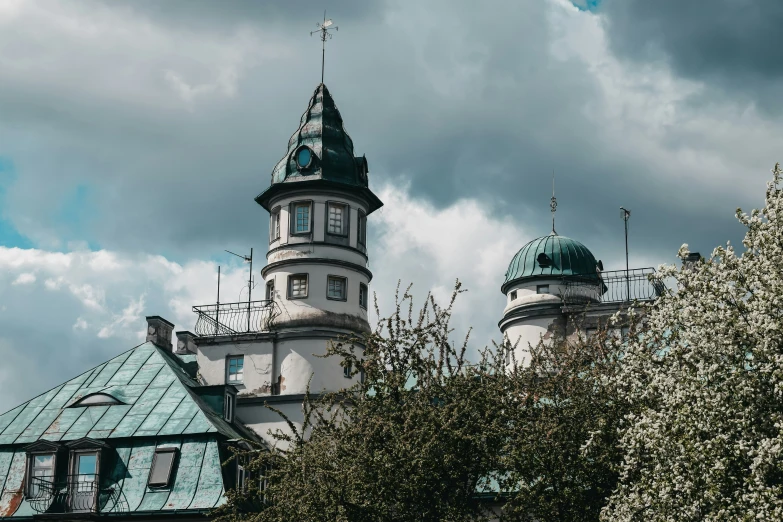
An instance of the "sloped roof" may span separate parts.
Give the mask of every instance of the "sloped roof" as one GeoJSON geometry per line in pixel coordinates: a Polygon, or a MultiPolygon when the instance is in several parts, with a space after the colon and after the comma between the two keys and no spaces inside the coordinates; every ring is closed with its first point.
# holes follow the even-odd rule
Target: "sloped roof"
{"type": "Polygon", "coordinates": [[[214,411],[201,400],[197,392],[199,386],[173,354],[151,343],[144,343],[46,392],[0,416],[0,445],[17,444],[28,444],[38,440],[65,441],[88,437],[95,439],[219,433],[231,439],[245,438],[258,439],[251,431],[224,421],[220,413],[214,411]],[[83,397],[96,392],[110,395],[125,404],[68,407],[83,397]]]}

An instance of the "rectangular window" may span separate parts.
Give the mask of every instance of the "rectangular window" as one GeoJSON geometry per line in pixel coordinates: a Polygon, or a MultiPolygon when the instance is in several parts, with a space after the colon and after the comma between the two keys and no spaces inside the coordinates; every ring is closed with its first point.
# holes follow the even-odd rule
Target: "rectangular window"
{"type": "Polygon", "coordinates": [[[346,301],[346,289],[347,281],[345,277],[328,276],[327,281],[327,298],[333,300],[337,300],[346,301]]]}
{"type": "Polygon", "coordinates": [[[510,292],[510,300],[513,301],[517,299],[517,291],[515,290],[510,292]]]}
{"type": "Polygon", "coordinates": [[[266,295],[265,299],[268,300],[274,300],[274,279],[271,280],[266,283],[266,295]]]}
{"type": "Polygon", "coordinates": [[[346,236],[348,232],[347,221],[347,216],[348,208],[345,204],[331,203],[327,203],[327,234],[346,236]]]}
{"type": "Polygon", "coordinates": [[[224,399],[224,420],[230,423],[233,422],[233,419],[235,407],[235,397],[233,393],[226,392],[224,399]]]}
{"type": "Polygon", "coordinates": [[[362,210],[358,210],[358,243],[363,246],[366,246],[366,234],[367,232],[366,227],[367,221],[366,214],[362,210]]]}
{"type": "Polygon", "coordinates": [[[310,232],[311,216],[311,202],[298,202],[291,205],[292,210],[291,213],[292,218],[291,229],[292,234],[305,234],[310,232]]]}
{"type": "Polygon", "coordinates": [[[226,381],[229,383],[243,383],[243,374],[244,356],[240,355],[241,356],[231,356],[226,359],[226,381]]]}
{"type": "Polygon", "coordinates": [[[72,465],[75,477],[74,476],[69,489],[69,501],[71,510],[75,512],[88,512],[94,510],[96,503],[98,490],[97,486],[99,482],[98,478],[98,454],[92,452],[88,453],[75,453],[72,461],[72,465]]]}
{"type": "Polygon", "coordinates": [[[49,454],[45,455],[31,455],[31,464],[30,480],[28,486],[28,493],[31,498],[36,498],[40,495],[45,495],[50,488],[49,485],[54,479],[54,454],[49,454]]]}
{"type": "Polygon", "coordinates": [[[153,460],[148,479],[148,485],[151,487],[166,487],[170,485],[171,477],[173,466],[177,452],[177,448],[173,447],[163,447],[155,449],[153,460]]]}
{"type": "Polygon", "coordinates": [[[550,293],[549,289],[549,285],[548,284],[546,285],[537,285],[537,294],[548,294],[550,293]]]}
{"type": "Polygon", "coordinates": [[[344,377],[349,378],[351,378],[352,368],[350,361],[346,366],[343,367],[344,375],[344,377]]]}
{"type": "Polygon", "coordinates": [[[247,473],[245,467],[237,462],[237,475],[236,482],[237,490],[241,492],[246,492],[246,479],[247,473]]]}
{"type": "Polygon", "coordinates": [[[360,283],[359,299],[359,303],[362,308],[367,309],[368,305],[368,287],[364,283],[360,283]]]}
{"type": "Polygon", "coordinates": [[[280,237],[280,208],[273,209],[271,214],[270,231],[270,242],[277,241],[280,237]]]}
{"type": "Polygon", "coordinates": [[[288,298],[291,299],[306,298],[308,294],[308,278],[307,274],[298,274],[289,276],[288,294],[288,298]]]}

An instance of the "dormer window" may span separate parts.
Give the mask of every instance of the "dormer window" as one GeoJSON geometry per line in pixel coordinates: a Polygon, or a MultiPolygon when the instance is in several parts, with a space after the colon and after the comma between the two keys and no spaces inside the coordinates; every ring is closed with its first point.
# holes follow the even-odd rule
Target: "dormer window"
{"type": "Polygon", "coordinates": [[[30,455],[30,481],[28,487],[28,496],[32,498],[43,496],[47,493],[47,484],[53,482],[54,474],[55,454],[44,454],[40,455],[30,455]]]}
{"type": "Polygon", "coordinates": [[[295,159],[296,165],[298,170],[306,170],[311,166],[313,158],[313,152],[309,147],[305,146],[301,146],[295,153],[295,159]]]}
{"type": "Polygon", "coordinates": [[[69,406],[70,407],[98,406],[99,405],[119,405],[123,403],[111,395],[103,393],[93,393],[95,394],[90,394],[82,398],[69,406]]]}
{"type": "Polygon", "coordinates": [[[148,486],[155,488],[164,488],[169,486],[171,482],[171,477],[174,463],[177,453],[177,447],[158,447],[155,451],[152,464],[148,478],[148,486]]]}

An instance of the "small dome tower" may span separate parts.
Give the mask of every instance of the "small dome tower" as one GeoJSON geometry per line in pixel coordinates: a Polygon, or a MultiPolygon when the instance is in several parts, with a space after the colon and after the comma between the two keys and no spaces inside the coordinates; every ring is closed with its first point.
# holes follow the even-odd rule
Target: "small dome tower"
{"type": "Polygon", "coordinates": [[[599,268],[600,264],[587,247],[577,241],[554,233],[532,240],[521,248],[511,261],[501,290],[506,296],[506,305],[499,326],[502,333],[512,344],[516,344],[515,356],[518,363],[525,364],[528,359],[527,353],[530,345],[535,346],[543,336],[545,340],[563,331],[564,323],[562,309],[566,298],[576,295],[582,303],[596,300],[602,287],[599,268]]]}

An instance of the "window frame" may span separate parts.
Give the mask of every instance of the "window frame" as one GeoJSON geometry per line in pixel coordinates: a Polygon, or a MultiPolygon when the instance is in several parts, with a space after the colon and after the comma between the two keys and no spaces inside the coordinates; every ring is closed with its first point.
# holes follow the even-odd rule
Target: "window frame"
{"type": "Polygon", "coordinates": [[[271,279],[266,282],[265,289],[265,297],[267,301],[273,301],[275,298],[275,280],[273,276],[271,279]]]}
{"type": "Polygon", "coordinates": [[[543,284],[539,285],[536,285],[536,294],[547,295],[551,295],[549,288],[551,286],[548,284],[543,284]],[[542,292],[541,289],[546,289],[546,291],[542,292]]]}
{"type": "Polygon", "coordinates": [[[352,378],[352,365],[350,361],[346,364],[348,365],[343,366],[343,374],[344,378],[352,378]]]}
{"type": "Polygon", "coordinates": [[[364,283],[360,283],[359,288],[359,306],[365,310],[368,310],[369,292],[368,286],[364,283]]]}
{"type": "Polygon", "coordinates": [[[298,273],[296,274],[288,274],[287,293],[287,300],[305,299],[309,296],[309,273],[298,273]],[[292,289],[293,279],[298,277],[304,277],[305,281],[305,294],[300,296],[292,296],[292,289]]]}
{"type": "Polygon", "coordinates": [[[236,396],[232,393],[227,390],[224,397],[224,403],[223,418],[226,422],[230,423],[234,422],[236,406],[236,396]]]}
{"type": "Polygon", "coordinates": [[[147,486],[154,489],[162,489],[169,488],[172,484],[172,476],[175,464],[178,454],[178,448],[174,447],[156,447],[148,476],[147,486]],[[153,475],[158,461],[158,454],[171,453],[172,455],[171,460],[169,464],[165,482],[152,482],[153,475]]]}
{"type": "Polygon", "coordinates": [[[280,224],[281,216],[281,207],[277,205],[270,213],[270,244],[280,239],[281,228],[280,224]]]}
{"type": "Polygon", "coordinates": [[[509,294],[510,301],[512,301],[512,302],[516,300],[518,296],[517,290],[512,290],[509,294]]]}
{"type": "Polygon", "coordinates": [[[366,248],[367,228],[367,215],[362,209],[358,209],[358,215],[357,240],[357,244],[366,248]]]}
{"type": "Polygon", "coordinates": [[[297,200],[289,203],[289,231],[292,236],[306,236],[312,234],[314,221],[313,220],[314,215],[313,210],[314,205],[312,200],[297,200]],[[297,222],[296,207],[307,205],[309,214],[308,227],[306,231],[297,232],[297,222]]]}
{"type": "MultiPolygon", "coordinates": [[[[235,354],[231,355],[227,355],[225,359],[225,380],[226,384],[243,384],[244,380],[244,354],[235,354]],[[230,369],[232,360],[240,360],[242,363],[241,376],[241,380],[231,380],[230,376],[231,374],[230,369]]],[[[234,374],[239,376],[239,370],[234,374]]]]}
{"type": "MultiPolygon", "coordinates": [[[[58,451],[46,449],[46,450],[28,452],[27,456],[26,471],[25,490],[24,494],[25,498],[38,498],[32,495],[33,484],[33,480],[37,478],[34,474],[35,468],[35,461],[36,457],[48,456],[52,456],[51,475],[41,476],[41,478],[50,478],[53,483],[56,477],[58,451]]],[[[38,468],[42,470],[47,468],[38,468]]]]}
{"type": "Polygon", "coordinates": [[[349,237],[350,231],[350,207],[347,203],[339,201],[326,201],[325,206],[325,236],[345,238],[349,237]],[[330,209],[333,207],[341,207],[343,211],[341,227],[342,231],[341,233],[330,232],[330,209]]]}
{"type": "Polygon", "coordinates": [[[348,278],[344,276],[333,275],[329,274],[331,275],[327,275],[326,297],[328,300],[339,301],[343,302],[347,301],[348,285],[348,278]],[[330,297],[329,292],[329,284],[331,280],[342,280],[343,284],[342,294],[342,298],[330,297]]]}

